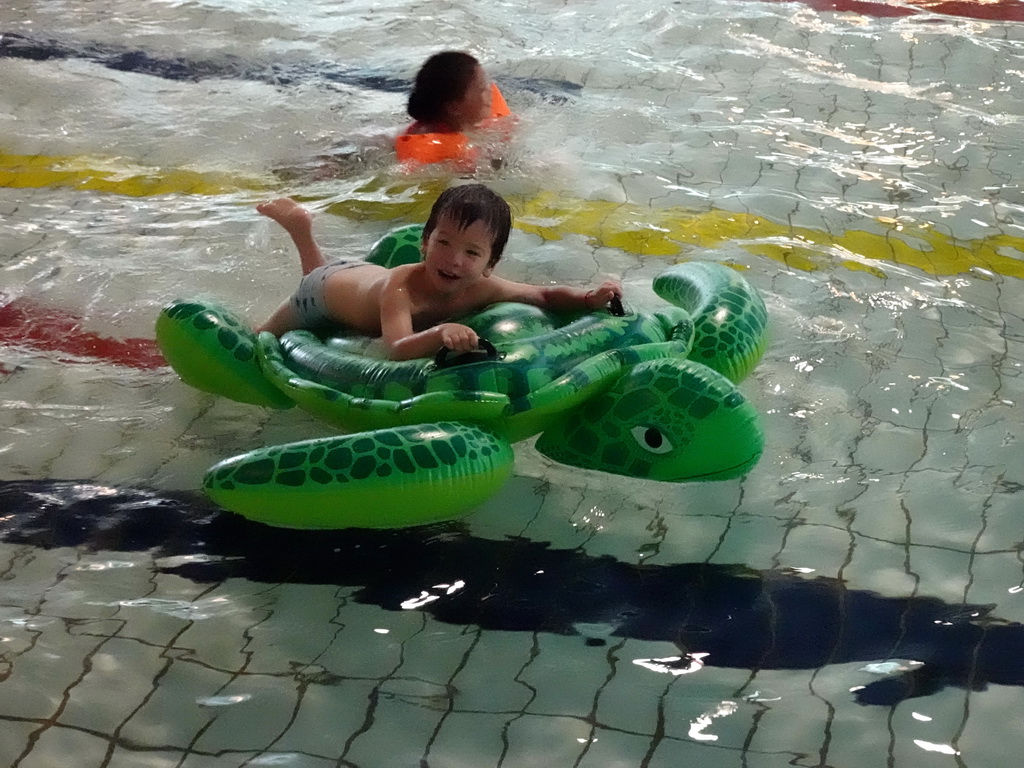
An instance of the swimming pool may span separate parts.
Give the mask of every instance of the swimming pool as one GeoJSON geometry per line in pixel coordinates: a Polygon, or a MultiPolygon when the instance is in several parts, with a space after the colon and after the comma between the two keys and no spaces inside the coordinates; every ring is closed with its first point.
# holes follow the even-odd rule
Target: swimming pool
{"type": "Polygon", "coordinates": [[[915,5],[728,2],[664,3],[330,3],[285,4],[261,0],[125,3],[12,1],[0,8],[0,271],[0,399],[0,540],[0,764],[35,766],[650,766],[921,765],[1002,766],[1020,746],[1024,572],[1017,495],[1024,482],[1021,448],[1022,270],[1021,115],[1023,29],[1017,3],[915,5]],[[519,445],[514,478],[499,495],[459,523],[409,531],[308,533],[266,529],[215,510],[194,491],[209,464],[246,449],[329,433],[311,418],[219,401],[188,388],[126,340],[151,338],[156,311],[174,295],[205,294],[255,319],[269,313],[298,275],[288,244],[252,211],[268,194],[298,195],[318,211],[317,234],[333,248],[361,250],[391,226],[421,219],[444,177],[400,174],[390,163],[384,129],[401,123],[403,83],[438,46],[470,48],[487,63],[524,124],[507,167],[483,177],[512,201],[519,221],[501,269],[512,278],[586,283],[611,273],[638,304],[650,300],[650,278],[673,260],[702,259],[736,265],[767,298],[774,342],[742,389],[764,416],[767,450],[743,480],[673,487],[569,469],[519,445]]]}

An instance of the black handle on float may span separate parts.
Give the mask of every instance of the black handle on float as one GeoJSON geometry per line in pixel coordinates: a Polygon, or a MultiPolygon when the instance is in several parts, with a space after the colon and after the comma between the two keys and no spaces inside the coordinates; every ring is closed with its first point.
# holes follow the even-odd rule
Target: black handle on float
{"type": "Polygon", "coordinates": [[[434,363],[438,368],[446,368],[473,363],[489,361],[498,359],[499,354],[495,346],[486,339],[480,338],[477,349],[457,354],[449,359],[451,350],[446,347],[442,347],[435,356],[434,363]]]}

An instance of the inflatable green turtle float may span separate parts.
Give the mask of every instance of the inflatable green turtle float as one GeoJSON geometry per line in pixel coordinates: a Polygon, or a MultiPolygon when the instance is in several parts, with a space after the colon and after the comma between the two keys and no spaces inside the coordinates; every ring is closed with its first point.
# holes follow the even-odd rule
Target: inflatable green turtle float
{"type": "MultiPolygon", "coordinates": [[[[178,301],[164,308],[157,322],[157,338],[165,357],[183,380],[194,387],[243,402],[277,408],[297,405],[349,434],[263,448],[218,463],[205,475],[204,490],[221,506],[266,524],[297,528],[400,527],[458,518],[496,493],[513,469],[512,444],[537,434],[536,450],[556,461],[578,467],[667,482],[722,480],[744,475],[758,460],[764,443],[757,413],[735,386],[759,361],[766,344],[767,311],[761,298],[738,272],[716,263],[692,262],[670,267],[653,281],[654,292],[671,304],[647,313],[604,310],[566,318],[520,304],[500,304],[461,320],[489,342],[479,354],[395,362],[366,354],[372,340],[340,334],[324,338],[306,330],[256,337],[245,323],[223,308],[197,301],[178,301]]],[[[398,229],[375,246],[368,260],[390,267],[419,258],[420,226],[398,229]]]]}

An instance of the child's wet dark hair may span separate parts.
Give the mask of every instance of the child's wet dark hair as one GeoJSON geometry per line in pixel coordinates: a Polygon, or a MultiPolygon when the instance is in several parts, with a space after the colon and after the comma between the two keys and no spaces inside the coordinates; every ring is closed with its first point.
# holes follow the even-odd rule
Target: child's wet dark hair
{"type": "Polygon", "coordinates": [[[413,90],[408,99],[407,112],[414,120],[425,123],[434,123],[445,120],[446,112],[446,105],[463,97],[479,65],[478,60],[470,54],[458,51],[445,51],[433,55],[423,64],[416,76],[413,90]]]}
{"type": "Polygon", "coordinates": [[[425,243],[442,218],[446,218],[463,229],[478,221],[482,222],[493,235],[489,262],[489,266],[494,266],[500,258],[508,239],[512,224],[512,215],[507,202],[499,195],[482,184],[470,184],[448,188],[435,201],[423,230],[423,239],[425,243]]]}

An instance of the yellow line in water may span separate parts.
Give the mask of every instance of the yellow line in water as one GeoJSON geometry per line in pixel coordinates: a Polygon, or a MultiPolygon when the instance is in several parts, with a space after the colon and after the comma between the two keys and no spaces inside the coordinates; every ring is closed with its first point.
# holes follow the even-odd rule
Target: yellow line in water
{"type": "Polygon", "coordinates": [[[836,233],[777,223],[762,216],[718,210],[698,212],[589,201],[570,211],[564,198],[552,196],[548,205],[538,198],[530,202],[525,216],[520,218],[520,228],[547,238],[557,238],[560,230],[595,236],[595,242],[642,255],[679,256],[691,248],[714,249],[726,244],[738,245],[754,255],[767,257],[804,271],[834,267],[837,262],[848,268],[873,271],[884,277],[884,264],[889,263],[913,267],[936,276],[958,274],[978,268],[1006,276],[1024,277],[1024,239],[1001,234],[973,240],[958,240],[925,223],[878,219],[881,231],[852,230],[836,233]],[[557,222],[556,227],[530,223],[533,217],[557,222]]]}
{"type": "MultiPolygon", "coordinates": [[[[617,248],[640,256],[682,258],[694,248],[713,250],[728,244],[806,272],[833,268],[838,264],[853,270],[868,270],[884,278],[886,263],[912,267],[935,276],[949,276],[979,269],[1006,276],[1024,278],[1024,238],[1001,234],[970,240],[959,240],[921,222],[878,219],[879,231],[853,230],[835,233],[777,223],[758,215],[720,210],[700,211],[677,207],[657,208],[635,204],[571,198],[546,191],[532,196],[508,195],[519,229],[547,240],[558,240],[567,235],[584,235],[593,246],[617,248]]],[[[0,153],[0,187],[17,188],[65,187],[139,197],[168,194],[215,195],[247,190],[270,193],[282,183],[271,176],[245,176],[226,173],[144,167],[121,159],[90,156],[29,156],[0,153]]],[[[386,221],[425,221],[431,204],[447,182],[443,179],[416,182],[377,179],[356,190],[354,197],[326,205],[327,212],[357,220],[386,221]]]]}
{"type": "Polygon", "coordinates": [[[219,172],[203,172],[184,169],[166,169],[142,166],[117,158],[107,158],[95,156],[71,156],[15,155],[0,152],[0,187],[13,188],[39,188],[62,187],[111,193],[135,197],[145,197],[169,194],[218,195],[241,190],[266,189],[269,185],[266,178],[242,176],[219,172]]]}
{"type": "MultiPolygon", "coordinates": [[[[753,255],[768,257],[800,271],[830,270],[838,264],[849,269],[870,271],[884,279],[886,263],[912,267],[935,276],[949,276],[979,269],[1006,276],[1024,278],[1024,239],[1002,234],[974,240],[957,240],[927,224],[879,218],[880,231],[852,230],[836,234],[774,222],[762,216],[719,210],[701,211],[678,208],[657,208],[628,203],[578,199],[543,191],[530,197],[507,195],[520,230],[553,242],[571,234],[586,236],[591,245],[620,249],[641,256],[683,258],[695,248],[713,250],[726,245],[740,246],[753,255]]],[[[355,220],[425,220],[432,202],[444,184],[436,188],[420,188],[411,195],[408,185],[394,187],[395,201],[351,200],[332,203],[325,210],[355,220]]]]}

